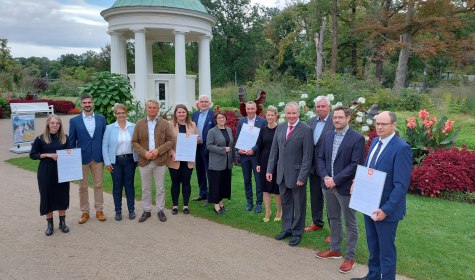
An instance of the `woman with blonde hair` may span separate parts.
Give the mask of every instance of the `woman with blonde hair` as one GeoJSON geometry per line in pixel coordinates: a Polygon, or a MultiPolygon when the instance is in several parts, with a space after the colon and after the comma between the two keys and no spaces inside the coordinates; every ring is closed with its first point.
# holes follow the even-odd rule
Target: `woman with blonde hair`
{"type": "MultiPolygon", "coordinates": [[[[277,211],[274,221],[277,222],[281,221],[282,210],[278,184],[276,184],[276,180],[272,180],[272,182],[268,182],[265,177],[267,168],[267,164],[277,124],[278,113],[277,108],[272,105],[267,107],[266,118],[268,124],[260,130],[259,136],[257,141],[258,151],[257,150],[258,158],[258,163],[257,170],[261,176],[263,195],[263,199],[265,207],[265,216],[263,219],[264,222],[269,222],[271,214],[272,214],[270,206],[271,195],[274,194],[274,198],[276,203],[277,211]]],[[[276,178],[276,167],[273,173],[274,178],[276,178]]]]}
{"type": "MultiPolygon", "coordinates": [[[[173,144],[172,148],[169,152],[169,156],[167,160],[167,165],[169,169],[170,175],[172,181],[171,192],[173,204],[172,210],[172,214],[175,215],[178,213],[178,201],[180,193],[180,185],[181,185],[183,200],[183,214],[189,214],[189,200],[191,193],[191,186],[190,181],[195,162],[175,161],[176,152],[177,138],[179,133],[190,134],[198,134],[197,128],[194,122],[191,121],[187,107],[182,104],[178,104],[175,108],[172,121],[169,122],[170,130],[172,133],[172,140],[173,144]]],[[[198,137],[198,143],[200,142],[199,135],[198,137]]]]}
{"type": "Polygon", "coordinates": [[[47,225],[47,229],[45,233],[48,237],[54,233],[53,216],[53,211],[59,211],[59,229],[64,233],[69,232],[69,228],[66,226],[65,219],[66,210],[69,206],[69,182],[58,183],[57,159],[58,157],[56,151],[69,148],[68,136],[64,132],[61,119],[55,115],[51,115],[47,118],[45,132],[35,139],[30,152],[30,158],[36,160],[40,160],[37,175],[40,197],[40,215],[46,215],[47,225]]]}

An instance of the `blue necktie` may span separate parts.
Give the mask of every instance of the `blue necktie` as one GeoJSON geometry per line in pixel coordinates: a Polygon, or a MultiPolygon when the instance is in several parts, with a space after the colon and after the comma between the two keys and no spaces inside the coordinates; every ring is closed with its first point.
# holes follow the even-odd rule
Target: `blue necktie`
{"type": "Polygon", "coordinates": [[[375,164],[376,164],[376,160],[381,149],[383,143],[380,140],[378,143],[378,146],[376,150],[371,159],[369,166],[369,168],[374,168],[375,164]]]}

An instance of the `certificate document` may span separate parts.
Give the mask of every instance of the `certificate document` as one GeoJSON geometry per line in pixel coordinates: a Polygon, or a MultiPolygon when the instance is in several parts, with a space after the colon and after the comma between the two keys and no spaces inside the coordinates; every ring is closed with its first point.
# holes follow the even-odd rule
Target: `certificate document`
{"type": "Polygon", "coordinates": [[[76,180],[80,180],[83,178],[82,169],[82,162],[81,151],[82,150],[79,148],[74,149],[56,150],[58,156],[57,160],[58,172],[58,181],[59,183],[72,181],[76,180]]]}
{"type": "Polygon", "coordinates": [[[260,130],[260,128],[244,123],[241,129],[239,137],[237,140],[235,148],[239,149],[244,150],[246,151],[251,149],[256,145],[260,130]]]}
{"type": "Polygon", "coordinates": [[[386,178],[387,173],[380,171],[359,165],[358,165],[355,178],[354,183],[353,191],[351,195],[349,207],[366,215],[371,216],[373,212],[379,209],[380,204],[386,178]]]}
{"type": "Polygon", "coordinates": [[[175,156],[175,160],[178,161],[195,162],[198,134],[191,134],[179,133],[177,137],[177,140],[175,156]]]}

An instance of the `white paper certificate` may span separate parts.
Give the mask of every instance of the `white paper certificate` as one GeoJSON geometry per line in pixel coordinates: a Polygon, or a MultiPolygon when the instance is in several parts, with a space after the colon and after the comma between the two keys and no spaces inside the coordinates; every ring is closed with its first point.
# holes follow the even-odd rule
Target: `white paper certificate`
{"type": "Polygon", "coordinates": [[[373,212],[379,209],[380,204],[385,182],[387,173],[359,165],[358,165],[355,178],[354,183],[353,191],[351,195],[349,207],[366,215],[371,216],[373,212]]]}
{"type": "Polygon", "coordinates": [[[195,162],[196,153],[197,145],[197,139],[198,134],[191,134],[179,133],[177,137],[177,140],[175,156],[175,160],[178,161],[195,162]]]}
{"type": "Polygon", "coordinates": [[[235,148],[239,149],[244,150],[246,151],[251,149],[256,145],[260,130],[260,128],[244,123],[241,129],[239,137],[237,140],[235,148]]]}
{"type": "Polygon", "coordinates": [[[58,156],[57,160],[58,172],[58,181],[59,183],[72,181],[76,180],[80,180],[83,178],[82,169],[82,162],[81,151],[82,150],[79,148],[74,149],[56,150],[58,156]]]}

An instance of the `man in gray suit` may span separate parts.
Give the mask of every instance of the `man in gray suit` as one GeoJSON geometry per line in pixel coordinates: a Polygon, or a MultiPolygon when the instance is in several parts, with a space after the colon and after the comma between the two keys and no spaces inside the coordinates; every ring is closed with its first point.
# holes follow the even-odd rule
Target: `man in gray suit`
{"type": "Polygon", "coordinates": [[[317,115],[309,120],[307,123],[312,130],[313,137],[314,151],[313,159],[309,177],[310,185],[310,196],[312,219],[313,223],[305,228],[305,232],[310,232],[323,229],[324,223],[322,218],[324,202],[321,183],[323,183],[318,171],[317,162],[318,155],[322,145],[322,141],[327,132],[334,130],[334,127],[331,113],[330,115],[331,104],[327,97],[323,96],[318,96],[315,100],[315,107],[317,115]]]}
{"type": "Polygon", "coordinates": [[[289,242],[289,246],[297,246],[300,242],[304,230],[306,211],[306,183],[312,163],[313,151],[312,131],[308,125],[303,122],[299,121],[299,105],[295,102],[289,102],[285,107],[285,115],[287,121],[278,125],[271,148],[266,174],[266,178],[269,182],[275,180],[279,187],[281,197],[282,209],[282,232],[276,235],[276,240],[282,240],[288,237],[293,236],[289,242]],[[276,178],[272,178],[272,172],[277,164],[277,171],[276,178]]]}

